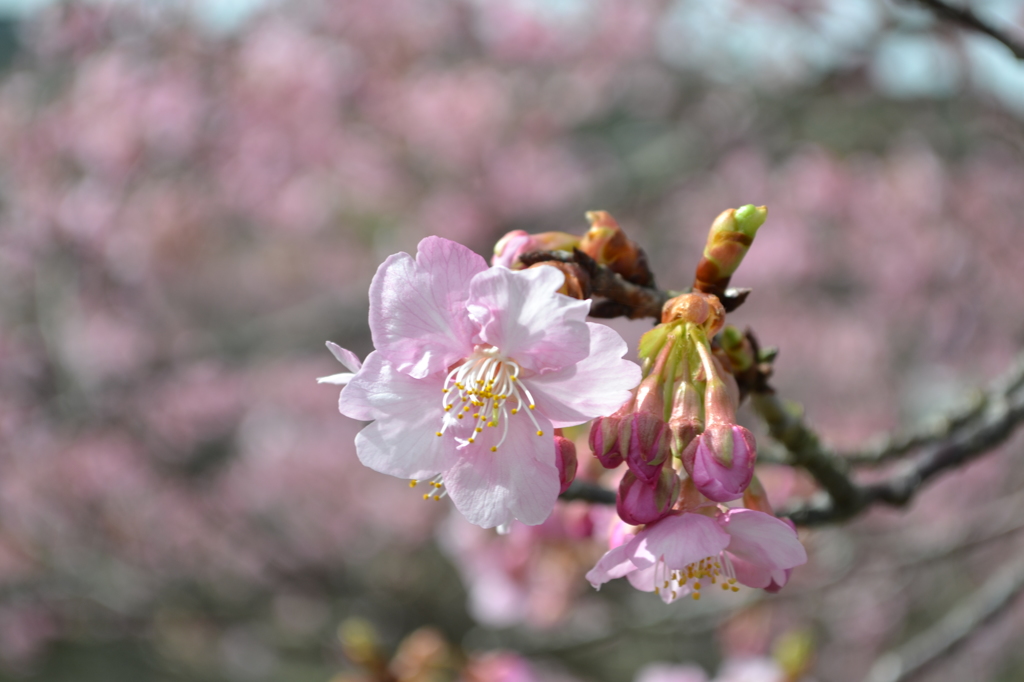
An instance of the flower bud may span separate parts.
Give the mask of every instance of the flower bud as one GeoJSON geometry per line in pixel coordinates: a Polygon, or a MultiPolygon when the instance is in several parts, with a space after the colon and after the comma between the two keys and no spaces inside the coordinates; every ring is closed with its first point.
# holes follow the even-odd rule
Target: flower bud
{"type": "Polygon", "coordinates": [[[648,485],[629,472],[625,474],[620,484],[617,497],[616,506],[620,518],[627,523],[634,525],[652,523],[668,515],[679,494],[680,488],[680,480],[671,467],[664,467],[661,472],[654,486],[648,485]]]}
{"type": "Polygon", "coordinates": [[[697,267],[694,289],[718,295],[723,293],[731,277],[742,261],[751,244],[758,229],[765,221],[767,214],[767,207],[747,205],[737,209],[729,209],[721,213],[715,220],[711,226],[702,258],[697,267]]]}
{"type": "Polygon", "coordinates": [[[682,454],[681,459],[684,467],[701,493],[715,502],[727,502],[741,497],[752,480],[756,458],[756,443],[752,434],[746,428],[736,425],[709,424],[698,438],[694,439],[682,454]]]}
{"type": "Polygon", "coordinates": [[[556,465],[559,473],[560,487],[560,494],[566,492],[576,475],[577,471],[577,460],[575,444],[570,440],[560,435],[555,435],[556,465]]]}
{"type": "Polygon", "coordinates": [[[703,431],[704,425],[701,415],[702,409],[702,400],[697,388],[690,382],[688,376],[684,375],[678,383],[674,393],[672,409],[668,425],[671,435],[670,447],[673,456],[679,456],[699,433],[703,431]]]}
{"type": "Polygon", "coordinates": [[[561,271],[566,279],[558,292],[576,299],[581,300],[589,298],[591,294],[589,274],[580,266],[574,263],[566,263],[558,261],[544,261],[529,267],[539,267],[544,266],[553,267],[561,271]]]}
{"type": "Polygon", "coordinates": [[[682,321],[703,327],[708,337],[714,336],[723,327],[726,314],[725,308],[717,296],[705,293],[695,292],[680,295],[669,300],[663,307],[661,320],[663,324],[678,321],[682,321]]]}
{"type": "Polygon", "coordinates": [[[629,416],[632,410],[633,402],[632,398],[611,415],[594,419],[589,436],[589,444],[593,453],[604,467],[608,469],[613,469],[619,466],[623,461],[623,456],[619,446],[620,438],[620,431],[624,428],[629,430],[629,416]]]}
{"type": "Polygon", "coordinates": [[[660,474],[661,468],[670,453],[670,434],[664,419],[664,407],[660,379],[660,371],[655,371],[643,380],[638,388],[633,413],[630,420],[628,430],[620,428],[620,451],[625,453],[627,464],[632,472],[643,481],[652,485],[660,474]]]}
{"type": "Polygon", "coordinates": [[[562,232],[547,232],[532,235],[522,230],[515,230],[506,234],[496,243],[492,260],[492,265],[499,265],[513,269],[522,269],[523,265],[519,261],[519,257],[524,254],[536,251],[550,251],[559,250],[570,251],[579,245],[580,237],[562,232]]]}
{"type": "Polygon", "coordinates": [[[590,211],[585,214],[591,227],[581,240],[578,248],[600,264],[605,265],[628,281],[643,286],[654,286],[654,278],[648,267],[646,255],[638,245],[627,237],[613,217],[607,211],[590,211]]]}
{"type": "Polygon", "coordinates": [[[721,346],[730,362],[734,373],[738,374],[749,370],[757,361],[753,346],[747,336],[734,326],[724,326],[719,341],[721,346]]]}

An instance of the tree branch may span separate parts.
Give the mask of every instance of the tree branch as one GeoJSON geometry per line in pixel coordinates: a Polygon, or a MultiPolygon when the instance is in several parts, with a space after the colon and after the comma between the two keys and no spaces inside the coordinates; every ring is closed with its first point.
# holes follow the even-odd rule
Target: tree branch
{"type": "Polygon", "coordinates": [[[791,464],[807,469],[827,493],[827,498],[814,500],[783,512],[799,525],[815,525],[845,520],[860,513],[877,502],[898,507],[907,504],[927,481],[946,470],[962,465],[992,450],[1007,440],[1024,418],[1024,357],[1014,369],[992,384],[984,397],[984,408],[976,417],[964,421],[940,440],[933,441],[917,456],[887,478],[873,483],[858,485],[849,475],[846,462],[833,452],[822,446],[814,433],[774,395],[758,394],[753,397],[753,405],[768,424],[771,435],[787,449],[791,464]]]}
{"type": "Polygon", "coordinates": [[[867,682],[900,682],[921,668],[944,655],[977,631],[978,627],[1010,605],[1024,588],[1024,553],[1021,553],[989,579],[983,586],[963,600],[932,627],[916,635],[902,645],[879,658],[867,676],[867,682]]]}
{"type": "Polygon", "coordinates": [[[950,4],[944,0],[916,0],[917,3],[930,9],[934,14],[942,19],[967,29],[988,35],[1008,48],[1017,59],[1024,60],[1024,43],[1000,29],[990,25],[977,16],[968,6],[961,7],[950,4]]]}
{"type": "Polygon", "coordinates": [[[607,300],[594,302],[590,315],[599,318],[626,317],[634,319],[649,317],[660,320],[662,308],[667,300],[677,294],[651,287],[645,287],[630,282],[606,266],[599,264],[581,251],[575,249],[572,253],[565,251],[536,251],[521,255],[518,260],[527,266],[546,261],[555,261],[579,265],[589,274],[591,290],[594,296],[607,300]]]}
{"type": "Polygon", "coordinates": [[[993,399],[1000,400],[1024,386],[1024,356],[1021,356],[1011,369],[994,382],[985,390],[976,390],[964,406],[917,430],[887,436],[879,442],[860,451],[841,455],[845,461],[853,466],[876,466],[896,460],[921,448],[942,441],[949,440],[965,429],[975,428],[993,399]]]}

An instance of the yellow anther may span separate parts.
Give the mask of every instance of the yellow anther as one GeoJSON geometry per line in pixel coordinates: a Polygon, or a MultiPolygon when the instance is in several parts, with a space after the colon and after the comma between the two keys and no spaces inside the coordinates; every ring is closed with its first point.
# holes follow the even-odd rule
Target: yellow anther
{"type": "Polygon", "coordinates": [[[693,589],[698,591],[700,590],[702,586],[700,582],[698,582],[694,584],[693,589]]]}
{"type": "Polygon", "coordinates": [[[417,485],[418,481],[414,479],[410,481],[409,486],[410,488],[414,488],[417,485]]]}
{"type": "Polygon", "coordinates": [[[697,601],[698,600],[699,600],[701,596],[699,592],[694,592],[692,595],[693,600],[697,601]]]}
{"type": "Polygon", "coordinates": [[[460,413],[460,414],[457,415],[457,419],[463,419],[464,415],[460,413]]]}
{"type": "Polygon", "coordinates": [[[512,416],[513,415],[517,414],[518,410],[517,408],[513,408],[511,411],[512,416]]]}
{"type": "Polygon", "coordinates": [[[737,586],[732,586],[731,589],[733,592],[737,592],[741,589],[737,586]]]}
{"type": "Polygon", "coordinates": [[[436,436],[441,437],[442,435],[442,434],[439,430],[437,433],[436,431],[436,436]]]}
{"type": "Polygon", "coordinates": [[[543,431],[539,430],[536,433],[537,436],[544,436],[543,431]]]}
{"type": "Polygon", "coordinates": [[[663,584],[663,587],[667,589],[669,587],[670,583],[667,579],[663,584]]]}
{"type": "Polygon", "coordinates": [[[487,426],[490,427],[495,427],[497,426],[497,422],[491,421],[492,422],[488,422],[487,426]]]}
{"type": "Polygon", "coordinates": [[[440,501],[440,499],[441,499],[439,495],[434,495],[433,498],[436,501],[440,501]]]}
{"type": "Polygon", "coordinates": [[[423,495],[423,500],[427,500],[430,498],[430,494],[428,493],[423,495]]]}
{"type": "Polygon", "coordinates": [[[469,444],[470,443],[474,443],[475,441],[475,439],[471,437],[471,438],[468,439],[469,444]]]}
{"type": "Polygon", "coordinates": [[[445,408],[445,412],[446,412],[450,411],[453,407],[452,405],[447,405],[445,408]]]}
{"type": "Polygon", "coordinates": [[[475,430],[476,433],[478,433],[482,432],[483,429],[480,427],[476,427],[475,430]]]}
{"type": "Polygon", "coordinates": [[[657,586],[655,586],[654,590],[656,594],[660,594],[660,588],[657,586]]]}
{"type": "Polygon", "coordinates": [[[492,452],[496,452],[498,448],[496,447],[498,446],[492,446],[491,449],[492,452]]]}
{"type": "Polygon", "coordinates": [[[533,404],[532,404],[527,407],[531,410],[534,410],[536,406],[533,404]]]}
{"type": "Polygon", "coordinates": [[[723,583],[721,586],[721,587],[723,591],[727,591],[729,590],[729,586],[727,584],[723,583]]]}

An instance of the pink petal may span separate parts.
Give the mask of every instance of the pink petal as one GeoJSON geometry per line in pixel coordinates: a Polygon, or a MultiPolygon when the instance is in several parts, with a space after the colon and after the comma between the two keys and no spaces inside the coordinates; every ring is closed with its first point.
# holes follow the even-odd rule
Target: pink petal
{"type": "MultiPolygon", "coordinates": [[[[762,589],[768,587],[771,582],[772,571],[762,566],[747,561],[733,554],[730,559],[734,569],[738,582],[745,586],[757,589],[762,589]]],[[[727,549],[726,554],[732,554],[727,549]]]]}
{"type": "MultiPolygon", "coordinates": [[[[638,542],[634,536],[629,542],[615,547],[604,554],[599,560],[593,569],[587,573],[585,577],[594,587],[599,589],[601,584],[628,574],[637,570],[631,559],[638,542]]],[[[653,589],[653,578],[651,584],[651,592],[653,589]]]]}
{"type": "Polygon", "coordinates": [[[683,665],[651,664],[640,670],[634,682],[707,682],[708,678],[704,671],[700,667],[693,665],[683,665]]]}
{"type": "Polygon", "coordinates": [[[469,311],[472,318],[480,327],[479,339],[500,349],[503,355],[512,358],[524,369],[539,373],[573,365],[586,357],[590,349],[589,330],[585,320],[591,302],[573,299],[557,293],[564,281],[564,275],[555,268],[546,267],[515,271],[495,267],[474,277],[470,287],[469,311]]]}
{"type": "Polygon", "coordinates": [[[399,371],[421,378],[444,369],[471,353],[475,328],[469,320],[466,308],[470,282],[474,276],[488,268],[484,259],[460,244],[437,237],[427,237],[419,243],[416,260],[404,253],[392,254],[379,268],[371,283],[369,321],[375,348],[396,366],[399,371]]]}
{"type": "Polygon", "coordinates": [[[646,592],[654,592],[657,569],[656,565],[653,564],[644,568],[634,570],[626,575],[627,579],[634,588],[646,592]]]}
{"type": "Polygon", "coordinates": [[[590,332],[589,355],[575,365],[530,378],[525,382],[534,396],[539,410],[559,428],[580,424],[596,417],[611,414],[631,398],[630,392],[641,380],[640,366],[622,357],[628,350],[627,344],[616,331],[602,324],[587,323],[590,332]]]}
{"type": "Polygon", "coordinates": [[[326,346],[337,360],[351,373],[358,372],[362,364],[358,357],[352,351],[343,348],[331,341],[327,341],[326,346]]]}
{"type": "Polygon", "coordinates": [[[747,509],[734,509],[720,516],[720,523],[731,538],[728,548],[729,553],[769,571],[791,568],[806,563],[807,559],[806,551],[800,542],[794,529],[781,520],[765,513],[747,509]]]}
{"type": "MultiPolygon", "coordinates": [[[[730,543],[730,536],[723,531],[716,520],[701,514],[685,513],[677,516],[671,516],[649,526],[637,536],[641,539],[641,547],[655,557],[664,557],[665,564],[671,569],[679,569],[707,557],[717,557],[730,543]]],[[[633,561],[640,567],[638,560],[633,561]]]]}
{"type": "Polygon", "coordinates": [[[437,425],[440,421],[440,409],[433,414],[424,412],[412,414],[417,416],[406,419],[391,417],[372,422],[356,435],[355,443],[358,457],[362,464],[378,472],[403,478],[425,480],[433,477],[447,469],[454,461],[455,442],[453,436],[447,434],[440,438],[436,436],[437,425]]]}
{"type": "Polygon", "coordinates": [[[544,436],[537,436],[534,425],[521,414],[509,417],[508,436],[495,453],[489,448],[500,439],[502,427],[487,429],[478,436],[475,443],[463,446],[459,451],[459,460],[444,476],[444,483],[456,507],[471,523],[488,528],[511,522],[515,518],[528,525],[537,525],[547,519],[554,507],[559,493],[560,483],[555,457],[551,424],[541,415],[536,416],[544,436]]]}
{"type": "Polygon", "coordinates": [[[341,392],[339,400],[339,411],[348,417],[366,421],[375,419],[392,418],[401,421],[429,416],[433,421],[432,432],[439,430],[443,422],[443,374],[438,374],[422,379],[417,379],[401,372],[378,351],[374,351],[367,358],[361,369],[341,392]]]}

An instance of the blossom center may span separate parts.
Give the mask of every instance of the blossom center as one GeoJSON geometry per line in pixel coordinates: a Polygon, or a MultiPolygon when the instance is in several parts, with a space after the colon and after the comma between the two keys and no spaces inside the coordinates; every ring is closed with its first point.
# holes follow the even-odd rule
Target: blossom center
{"type": "Polygon", "coordinates": [[[727,555],[723,553],[717,556],[710,556],[689,564],[681,569],[669,569],[663,558],[659,560],[655,572],[655,583],[654,590],[666,603],[670,603],[681,597],[691,595],[694,600],[700,600],[702,588],[712,585],[720,584],[723,591],[739,592],[739,588],[735,575],[735,571],[727,555]]]}
{"type": "Polygon", "coordinates": [[[538,437],[544,435],[532,413],[536,406],[533,397],[528,389],[519,379],[521,368],[513,359],[503,356],[498,349],[492,346],[478,346],[470,357],[451,369],[442,387],[442,402],[445,413],[443,425],[436,435],[441,436],[450,427],[456,427],[466,422],[467,417],[472,420],[472,431],[468,438],[456,440],[463,446],[474,444],[477,436],[487,428],[503,427],[501,440],[490,448],[495,452],[507,437],[509,417],[524,411],[533,423],[538,437]]]}

